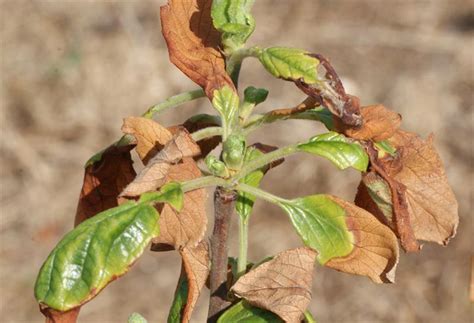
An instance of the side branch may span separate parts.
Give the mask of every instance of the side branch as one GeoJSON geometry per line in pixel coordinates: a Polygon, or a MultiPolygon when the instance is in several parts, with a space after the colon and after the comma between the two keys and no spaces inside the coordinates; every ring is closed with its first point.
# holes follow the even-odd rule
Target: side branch
{"type": "Polygon", "coordinates": [[[215,217],[214,227],[211,239],[211,270],[209,279],[211,296],[210,299],[208,315],[208,323],[217,322],[218,318],[227,307],[231,304],[227,299],[227,275],[228,253],[228,248],[227,243],[229,230],[230,220],[235,208],[235,201],[237,196],[237,192],[227,190],[221,187],[217,187],[214,196],[215,217]]]}

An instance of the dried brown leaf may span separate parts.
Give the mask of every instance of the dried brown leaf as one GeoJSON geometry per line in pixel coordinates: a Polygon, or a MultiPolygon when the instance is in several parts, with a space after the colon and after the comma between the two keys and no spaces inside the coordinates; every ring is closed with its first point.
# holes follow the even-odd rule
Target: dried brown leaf
{"type": "Polygon", "coordinates": [[[323,56],[319,54],[311,54],[320,61],[317,68],[317,72],[320,79],[325,81],[312,84],[307,84],[302,79],[294,81],[297,87],[309,96],[320,102],[324,107],[328,108],[333,115],[344,125],[357,127],[362,125],[362,120],[360,108],[360,101],[358,97],[347,94],[341,81],[337,73],[329,61],[323,56]]]}
{"type": "MultiPolygon", "coordinates": [[[[160,213],[159,223],[160,229],[160,235],[152,240],[153,243],[152,250],[166,250],[167,248],[161,245],[171,246],[177,249],[187,246],[194,246],[201,241],[206,231],[207,225],[206,202],[207,195],[205,189],[198,189],[185,193],[183,207],[179,213],[166,203],[160,213]]],[[[187,181],[201,176],[201,172],[192,158],[186,156],[181,163],[171,166],[164,182],[175,181],[187,181]]]]}
{"type": "MultiPolygon", "coordinates": [[[[141,118],[127,118],[123,127],[137,138],[137,149],[141,148],[140,158],[152,158],[151,162],[138,176],[132,187],[127,187],[123,195],[134,196],[141,194],[145,190],[154,190],[171,181],[181,182],[191,180],[201,176],[201,173],[194,160],[190,156],[195,156],[199,154],[199,150],[186,131],[182,126],[174,126],[167,129],[152,120],[141,118]]],[[[160,230],[160,236],[154,239],[152,249],[156,251],[160,250],[179,249],[185,246],[195,246],[202,238],[206,231],[207,219],[205,207],[206,195],[204,188],[185,193],[183,208],[179,213],[168,204],[159,206],[160,216],[159,220],[160,230]]]]}
{"type": "Polygon", "coordinates": [[[417,241],[412,227],[406,197],[406,187],[401,183],[393,179],[393,175],[399,172],[403,167],[403,165],[399,155],[394,157],[386,155],[385,157],[379,158],[378,153],[371,142],[367,142],[366,147],[370,160],[370,170],[380,176],[390,189],[392,201],[392,216],[391,220],[386,219],[389,223],[389,226],[393,229],[400,241],[401,245],[405,251],[412,252],[416,252],[422,248],[417,241]]]}
{"type": "Polygon", "coordinates": [[[163,35],[167,44],[168,49],[171,62],[175,65],[192,80],[202,87],[203,87],[208,97],[212,99],[214,90],[222,88],[225,84],[234,89],[233,84],[225,69],[225,60],[223,55],[219,49],[221,38],[220,33],[214,28],[210,12],[212,4],[212,0],[169,0],[167,6],[162,6],[160,12],[163,35]]]}
{"type": "Polygon", "coordinates": [[[401,115],[389,109],[382,105],[373,105],[371,106],[362,107],[361,112],[363,123],[360,127],[345,127],[344,132],[349,137],[360,140],[368,140],[381,141],[390,138],[400,126],[401,122],[401,115]]]}
{"type": "Polygon", "coordinates": [[[83,186],[80,195],[75,218],[75,226],[89,218],[100,212],[118,205],[117,199],[120,193],[128,184],[134,180],[136,174],[133,168],[133,162],[131,158],[130,152],[135,145],[121,146],[112,145],[103,152],[100,160],[86,165],[83,186]]]}
{"type": "Polygon", "coordinates": [[[371,214],[367,211],[337,197],[331,196],[332,200],[340,205],[346,212],[346,221],[348,228],[354,235],[354,249],[348,256],[330,259],[325,265],[334,269],[344,272],[367,276],[376,283],[393,283],[395,278],[395,272],[399,257],[399,252],[397,239],[391,229],[381,223],[371,214]]]}
{"type": "Polygon", "coordinates": [[[182,323],[189,322],[191,317],[192,312],[200,295],[201,291],[205,284],[209,274],[210,266],[208,247],[208,243],[205,241],[201,241],[196,247],[185,247],[180,252],[183,261],[182,266],[186,274],[188,285],[188,294],[186,304],[182,314],[182,323]]]}
{"type": "Polygon", "coordinates": [[[445,245],[455,235],[459,220],[458,213],[458,204],[446,176],[443,164],[434,146],[432,134],[426,141],[415,134],[399,130],[390,140],[392,144],[400,150],[400,159],[403,166],[400,171],[392,175],[394,180],[406,186],[406,200],[411,223],[416,239],[434,242],[445,245]]]}
{"type": "Polygon", "coordinates": [[[129,134],[134,136],[136,140],[136,151],[143,162],[146,165],[151,157],[152,157],[165,146],[164,145],[172,139],[172,135],[170,131],[153,120],[141,117],[129,117],[124,119],[122,130],[125,134],[129,134]]]}
{"type": "Polygon", "coordinates": [[[311,249],[303,247],[282,252],[273,259],[262,264],[241,277],[233,286],[232,290],[236,295],[245,299],[252,305],[271,311],[279,316],[287,322],[299,322],[311,299],[311,286],[312,282],[314,265],[317,253],[311,249]]]}
{"type": "Polygon", "coordinates": [[[161,151],[152,158],[150,160],[146,167],[138,174],[134,181],[127,185],[121,194],[121,196],[133,197],[138,196],[146,192],[155,190],[166,183],[166,177],[170,169],[171,165],[175,164],[184,158],[196,156],[200,153],[199,147],[192,139],[187,131],[183,128],[174,135],[172,139],[165,146],[161,151]]]}

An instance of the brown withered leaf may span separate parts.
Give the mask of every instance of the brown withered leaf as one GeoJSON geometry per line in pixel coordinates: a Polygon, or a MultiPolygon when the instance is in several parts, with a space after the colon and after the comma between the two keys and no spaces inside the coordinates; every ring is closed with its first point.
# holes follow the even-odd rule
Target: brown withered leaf
{"type": "MultiPolygon", "coordinates": [[[[169,249],[165,246],[171,246],[177,249],[187,246],[194,246],[201,241],[206,231],[207,226],[206,199],[207,195],[205,189],[198,189],[185,193],[183,207],[179,213],[166,203],[160,213],[159,223],[160,229],[160,235],[152,240],[153,244],[151,249],[156,251],[169,249]]],[[[181,163],[171,166],[166,177],[165,182],[176,181],[187,181],[201,176],[201,172],[192,158],[186,156],[181,163]]]]}
{"type": "MultiPolygon", "coordinates": [[[[411,219],[408,210],[406,195],[406,187],[401,183],[397,181],[393,178],[393,174],[398,173],[403,167],[399,153],[393,157],[389,155],[384,155],[386,156],[380,159],[377,151],[371,142],[367,142],[365,146],[370,159],[370,172],[376,173],[386,184],[390,189],[392,204],[392,216],[391,221],[387,219],[389,225],[394,231],[397,236],[400,240],[401,245],[405,251],[412,252],[420,251],[421,247],[417,241],[411,223],[411,219]]],[[[357,203],[360,205],[370,204],[367,201],[363,202],[359,200],[357,203]]],[[[376,196],[367,196],[372,199],[376,196]]],[[[380,216],[380,212],[375,214],[380,216]]],[[[359,195],[360,200],[363,196],[359,195]]],[[[370,184],[369,182],[364,184],[370,184]]],[[[368,211],[374,211],[370,209],[368,211]]]]}
{"type": "Polygon", "coordinates": [[[324,82],[319,82],[312,84],[308,84],[300,80],[294,80],[296,86],[306,94],[318,101],[332,113],[344,125],[357,127],[362,125],[362,120],[360,108],[360,101],[358,97],[347,94],[341,81],[337,73],[329,61],[323,55],[317,54],[310,54],[319,60],[317,71],[318,77],[324,82]]]}
{"type": "Polygon", "coordinates": [[[149,160],[149,162],[145,168],[140,172],[132,182],[125,187],[120,196],[134,197],[138,196],[146,192],[155,190],[163,185],[166,181],[166,177],[171,166],[186,157],[190,157],[197,156],[200,152],[199,147],[192,139],[187,131],[183,128],[178,131],[159,153],[149,160]]]}
{"type": "MultiPolygon", "coordinates": [[[[195,132],[205,128],[210,127],[220,126],[215,116],[204,114],[200,114],[192,117],[187,120],[181,125],[177,125],[166,128],[174,135],[182,126],[191,134],[195,132]]],[[[198,160],[206,157],[213,149],[219,145],[222,136],[215,136],[200,140],[197,143],[201,151],[202,152],[193,159],[198,160]]]]}
{"type": "Polygon", "coordinates": [[[121,146],[112,145],[103,152],[99,161],[92,162],[86,166],[83,184],[80,195],[75,218],[75,226],[98,213],[118,205],[117,199],[120,193],[127,185],[133,181],[136,175],[131,157],[130,152],[134,147],[134,145],[121,146]]]}
{"type": "Polygon", "coordinates": [[[168,49],[171,62],[174,64],[185,74],[204,89],[208,97],[212,99],[214,90],[221,88],[225,85],[234,88],[233,84],[225,69],[225,60],[223,55],[219,49],[221,38],[220,33],[214,28],[210,12],[212,4],[212,0],[169,0],[167,5],[161,7],[160,11],[162,30],[168,49]]]}
{"type": "Polygon", "coordinates": [[[381,141],[390,138],[400,126],[401,122],[401,115],[389,109],[382,105],[372,105],[372,106],[361,107],[361,112],[363,123],[360,127],[344,127],[343,131],[345,135],[358,140],[366,140],[381,141]]]}
{"type": "Polygon", "coordinates": [[[314,250],[303,247],[285,251],[279,254],[273,259],[262,264],[241,277],[232,287],[232,291],[238,296],[243,298],[253,305],[270,311],[276,314],[287,322],[299,322],[311,299],[311,286],[312,282],[314,265],[317,254],[314,250]]]}
{"type": "Polygon", "coordinates": [[[190,321],[191,315],[195,305],[204,286],[208,277],[210,268],[210,263],[208,247],[208,243],[205,241],[201,241],[196,247],[186,247],[181,250],[180,253],[182,257],[182,266],[184,269],[186,275],[188,286],[188,292],[186,304],[182,312],[182,318],[181,322],[185,323],[190,321]]]}
{"type": "Polygon", "coordinates": [[[71,310],[64,312],[60,312],[53,309],[46,307],[42,307],[40,304],[40,310],[42,313],[46,318],[45,323],[76,323],[78,315],[79,315],[80,307],[75,308],[71,310]]]}
{"type": "Polygon", "coordinates": [[[328,261],[325,265],[332,268],[343,272],[367,276],[373,281],[377,283],[393,283],[395,279],[395,272],[399,257],[399,251],[397,239],[391,229],[381,223],[371,214],[365,210],[334,196],[330,196],[332,200],[345,209],[348,228],[354,235],[354,249],[348,256],[335,258],[328,261]]]}
{"type": "Polygon", "coordinates": [[[164,145],[172,139],[172,135],[170,131],[153,120],[141,117],[129,117],[124,119],[122,130],[125,134],[129,134],[134,136],[137,142],[136,151],[143,162],[146,165],[151,157],[152,157],[165,146],[164,145]]]}
{"type": "Polygon", "coordinates": [[[406,197],[408,212],[416,239],[435,242],[441,244],[446,245],[455,234],[459,220],[458,213],[458,204],[446,176],[443,164],[433,144],[433,135],[429,136],[426,141],[415,134],[399,130],[389,141],[400,151],[400,160],[403,166],[400,171],[392,175],[393,179],[406,187],[406,197]]]}

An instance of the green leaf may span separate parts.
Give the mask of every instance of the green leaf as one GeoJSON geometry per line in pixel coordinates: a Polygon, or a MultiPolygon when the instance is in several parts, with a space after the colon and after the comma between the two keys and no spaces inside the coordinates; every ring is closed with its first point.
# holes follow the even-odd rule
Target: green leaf
{"type": "Polygon", "coordinates": [[[181,275],[175,293],[173,302],[169,313],[167,323],[180,323],[182,320],[182,311],[185,306],[187,302],[188,291],[189,287],[186,275],[181,275]]]}
{"type": "Polygon", "coordinates": [[[108,283],[127,272],[129,268],[140,256],[152,238],[159,234],[158,219],[159,215],[155,208],[148,204],[129,202],[100,213],[82,223],[64,237],[53,250],[41,268],[35,286],[35,297],[41,303],[55,310],[64,311],[77,307],[91,299],[103,289],[108,283]]]}
{"type": "Polygon", "coordinates": [[[184,200],[184,195],[181,184],[176,182],[169,182],[161,187],[160,192],[147,192],[141,195],[139,202],[141,203],[154,202],[152,203],[166,202],[172,206],[175,210],[179,212],[183,208],[184,200]]]}
{"type": "Polygon", "coordinates": [[[287,80],[297,80],[302,79],[305,83],[310,84],[316,83],[318,81],[317,70],[317,66],[319,65],[319,61],[317,58],[313,57],[307,52],[299,49],[279,47],[272,47],[262,50],[259,56],[259,59],[268,72],[270,72],[273,76],[287,80]]]}
{"type": "Polygon", "coordinates": [[[346,211],[338,204],[325,195],[312,195],[288,201],[282,201],[278,203],[286,212],[289,216],[294,227],[306,246],[310,247],[318,252],[318,261],[322,264],[335,257],[343,257],[347,255],[352,251],[354,238],[352,233],[349,230],[346,223],[346,211]]]}
{"type": "Polygon", "coordinates": [[[297,145],[299,150],[324,157],[328,159],[336,165],[340,169],[345,169],[349,167],[352,167],[360,171],[366,171],[369,160],[368,156],[362,146],[355,142],[351,142],[347,137],[335,132],[331,132],[319,135],[318,135],[310,139],[309,142],[297,145]]]}
{"type": "Polygon", "coordinates": [[[228,86],[225,86],[220,89],[214,91],[214,95],[212,100],[212,104],[215,109],[220,113],[222,120],[222,125],[224,133],[222,137],[226,138],[236,123],[237,119],[237,115],[239,106],[239,98],[236,92],[228,86]]]}
{"type": "Polygon", "coordinates": [[[128,323],[148,323],[148,322],[143,316],[138,313],[135,312],[131,314],[128,319],[128,323]]]}
{"type": "Polygon", "coordinates": [[[244,101],[253,105],[257,105],[265,101],[268,95],[269,91],[263,88],[256,88],[252,86],[249,87],[247,87],[244,91],[244,101]]]}
{"type": "MultiPolygon", "coordinates": [[[[236,210],[240,217],[241,217],[245,220],[247,220],[251,213],[256,197],[251,194],[239,191],[238,196],[236,203],[236,210]]],[[[264,176],[264,172],[261,168],[250,173],[239,181],[243,183],[254,187],[258,187],[260,183],[264,176]]],[[[254,147],[248,147],[244,160],[246,162],[257,158],[263,155],[261,151],[254,147]]]]}
{"type": "Polygon", "coordinates": [[[283,323],[283,321],[276,315],[269,311],[255,307],[249,305],[246,301],[241,301],[231,307],[222,314],[216,323],[283,323]]]}
{"type": "Polygon", "coordinates": [[[255,21],[250,12],[254,2],[254,0],[213,0],[212,3],[211,15],[213,20],[214,27],[222,33],[222,43],[226,52],[231,52],[243,46],[249,37],[253,32],[255,28],[255,21]]]}

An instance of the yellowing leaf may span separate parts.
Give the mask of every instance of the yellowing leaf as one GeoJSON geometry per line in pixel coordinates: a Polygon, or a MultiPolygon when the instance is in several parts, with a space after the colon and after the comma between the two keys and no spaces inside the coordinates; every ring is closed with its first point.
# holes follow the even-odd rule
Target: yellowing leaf
{"type": "Polygon", "coordinates": [[[114,207],[118,205],[117,198],[122,191],[129,183],[133,181],[136,175],[130,153],[135,145],[121,146],[112,145],[102,152],[99,160],[90,162],[86,165],[83,185],[80,195],[75,218],[75,226],[100,212],[114,207]]]}
{"type": "Polygon", "coordinates": [[[306,51],[294,48],[276,47],[270,47],[262,50],[258,58],[269,73],[276,77],[291,81],[300,80],[308,84],[318,83],[317,68],[319,64],[319,60],[306,51]]]}
{"type": "Polygon", "coordinates": [[[243,298],[253,305],[270,311],[278,315],[286,322],[300,322],[304,312],[309,304],[311,297],[311,286],[312,282],[314,265],[317,253],[311,249],[303,247],[282,252],[273,259],[262,264],[241,277],[231,289],[237,295],[243,298]]]}
{"type": "Polygon", "coordinates": [[[225,60],[223,55],[219,49],[221,40],[221,34],[214,28],[210,13],[212,4],[212,0],[169,0],[167,6],[162,6],[160,12],[163,35],[167,44],[171,62],[176,65],[179,69],[191,79],[203,88],[210,99],[213,98],[214,90],[219,89],[226,85],[234,89],[233,84],[225,69],[225,60]]]}
{"type": "Polygon", "coordinates": [[[330,259],[325,265],[334,269],[345,272],[354,274],[367,276],[376,283],[389,282],[394,282],[396,266],[399,258],[399,250],[396,236],[389,228],[378,221],[373,215],[362,209],[350,203],[336,197],[330,196],[332,200],[344,208],[346,215],[346,222],[354,237],[354,247],[352,251],[349,255],[330,259]]]}
{"type": "Polygon", "coordinates": [[[159,234],[159,229],[157,224],[159,213],[149,204],[130,202],[102,212],[83,222],[65,236],[52,251],[44,263],[38,275],[35,286],[35,297],[39,303],[59,311],[67,311],[80,306],[94,297],[112,281],[126,273],[134,262],[139,258],[153,237],[159,234]]]}
{"type": "Polygon", "coordinates": [[[165,144],[172,139],[172,135],[170,131],[153,120],[141,117],[129,117],[124,120],[122,131],[126,134],[134,135],[137,143],[136,150],[140,158],[144,163],[146,165],[149,159],[155,155],[158,151],[162,149],[165,144]]]}

